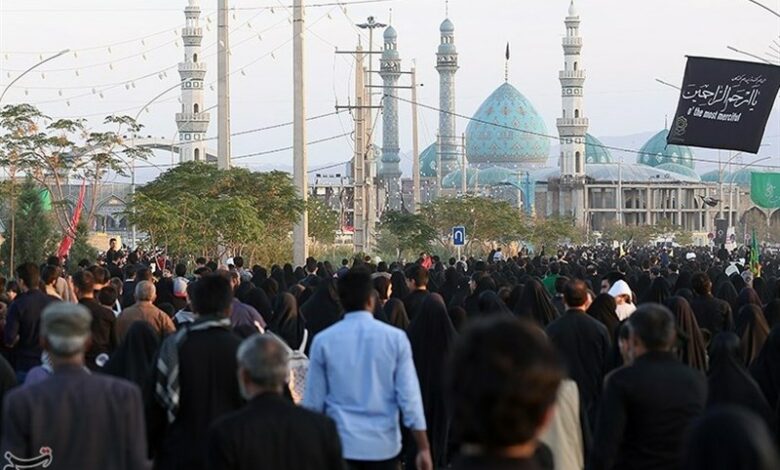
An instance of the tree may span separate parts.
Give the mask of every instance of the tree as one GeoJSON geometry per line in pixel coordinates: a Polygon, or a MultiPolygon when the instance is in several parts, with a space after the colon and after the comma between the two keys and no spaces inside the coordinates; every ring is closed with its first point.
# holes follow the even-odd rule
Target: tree
{"type": "Polygon", "coordinates": [[[89,231],[86,223],[82,221],[77,225],[73,244],[68,255],[68,264],[67,268],[70,273],[75,273],[78,269],[78,263],[83,260],[88,260],[90,264],[95,262],[97,259],[97,250],[89,244],[89,231]]]}
{"type": "Polygon", "coordinates": [[[535,218],[532,223],[528,225],[529,230],[526,236],[527,240],[537,247],[545,246],[555,246],[564,243],[581,244],[585,239],[585,235],[581,229],[577,226],[575,220],[570,217],[550,217],[546,218],[535,218]]]}
{"type": "MultiPolygon", "coordinates": [[[[16,220],[15,231],[14,264],[18,265],[25,262],[41,263],[53,252],[56,240],[51,214],[47,212],[43,202],[41,190],[31,178],[27,178],[17,190],[18,194],[14,212],[16,220]]],[[[4,264],[9,267],[9,271],[14,270],[16,266],[8,266],[10,261],[10,244],[11,239],[10,224],[6,223],[6,228],[1,253],[4,264]]]]}
{"type": "Polygon", "coordinates": [[[437,235],[436,240],[445,248],[451,248],[451,233],[454,226],[465,226],[467,235],[466,249],[468,250],[472,243],[508,243],[522,238],[526,235],[527,231],[523,214],[508,202],[479,196],[468,195],[459,197],[442,197],[424,205],[421,209],[421,213],[426,223],[434,229],[437,235]]]}
{"type": "Polygon", "coordinates": [[[385,211],[382,216],[379,226],[378,247],[381,252],[394,254],[396,258],[400,258],[402,253],[412,251],[413,256],[422,251],[427,251],[431,242],[437,238],[437,231],[427,223],[423,215],[397,211],[385,211]]]}
{"type": "Polygon", "coordinates": [[[626,225],[615,222],[611,222],[605,226],[602,232],[602,237],[605,241],[612,242],[617,242],[629,246],[633,244],[641,246],[646,245],[656,236],[656,232],[652,226],[648,225],[626,225]]]}
{"type": "Polygon", "coordinates": [[[91,200],[86,202],[85,222],[89,225],[94,217],[97,199],[104,177],[110,172],[125,176],[131,160],[137,159],[144,160],[151,154],[151,150],[135,147],[124,138],[123,134],[137,134],[143,127],[128,116],[109,116],[104,119],[104,124],[116,129],[111,131],[99,132],[87,129],[83,120],[53,119],[40,112],[36,107],[29,104],[7,105],[0,110],[0,128],[4,131],[0,137],[0,166],[7,166],[12,173],[20,172],[32,177],[37,184],[47,189],[52,199],[54,217],[63,234],[75,235],[76,230],[70,218],[70,209],[65,202],[67,182],[74,179],[88,182],[91,187],[91,200]]]}
{"type": "Polygon", "coordinates": [[[282,254],[289,239],[289,234],[303,207],[303,201],[297,197],[290,176],[282,172],[254,173],[242,168],[220,169],[213,165],[202,162],[187,162],[167,171],[137,191],[128,209],[132,223],[148,234],[152,245],[166,247],[170,255],[182,257],[190,255],[220,258],[226,254],[241,255],[251,260],[258,253],[263,253],[263,259],[277,259],[276,252],[282,254]]]}
{"type": "Polygon", "coordinates": [[[328,206],[324,201],[316,198],[309,198],[307,201],[308,223],[308,235],[315,243],[326,244],[332,244],[335,240],[335,234],[339,227],[339,214],[328,206]]]}

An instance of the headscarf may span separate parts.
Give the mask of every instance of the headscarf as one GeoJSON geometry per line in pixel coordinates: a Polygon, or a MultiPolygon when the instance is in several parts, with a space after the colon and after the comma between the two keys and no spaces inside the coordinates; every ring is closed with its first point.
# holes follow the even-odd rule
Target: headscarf
{"type": "Polygon", "coordinates": [[[450,318],[454,327],[459,334],[465,326],[467,322],[467,312],[463,307],[459,306],[454,306],[449,309],[450,318]]]}
{"type": "Polygon", "coordinates": [[[678,276],[677,280],[674,286],[673,286],[675,294],[681,289],[692,289],[692,275],[690,271],[681,271],[678,276]]]}
{"type": "Polygon", "coordinates": [[[408,287],[404,273],[400,271],[393,271],[391,274],[391,278],[392,292],[390,297],[402,300],[406,298],[410,292],[408,287]]]}
{"type": "Polygon", "coordinates": [[[384,312],[389,324],[403,330],[407,329],[409,325],[409,319],[403,302],[398,299],[390,298],[385,304],[383,308],[384,312]]]}
{"type": "Polygon", "coordinates": [[[752,304],[747,304],[741,308],[737,316],[735,324],[736,333],[740,340],[740,354],[745,366],[749,367],[758,355],[766,340],[769,334],[769,328],[760,307],[752,304]]]}
{"type": "Polygon", "coordinates": [[[759,385],[765,397],[770,404],[777,404],[780,396],[780,325],[772,329],[763,346],[758,356],[749,368],[751,374],[759,385]]]}
{"type": "Polygon", "coordinates": [[[731,275],[730,274],[729,279],[732,284],[737,292],[740,292],[743,288],[747,287],[747,286],[742,276],[738,273],[735,273],[731,275]]]}
{"type": "Polygon", "coordinates": [[[644,297],[641,301],[641,303],[655,303],[664,304],[671,296],[671,291],[668,282],[663,277],[659,276],[652,281],[650,288],[646,293],[644,297]]]}
{"type": "Polygon", "coordinates": [[[764,309],[764,313],[765,319],[770,330],[780,323],[780,299],[773,299],[766,305],[764,309]]]}
{"type": "Polygon", "coordinates": [[[315,292],[307,302],[300,307],[300,313],[304,317],[306,326],[309,332],[309,337],[306,352],[312,343],[313,338],[320,332],[340,320],[344,314],[339,299],[335,279],[329,278],[320,283],[315,292]]]}
{"type": "Polygon", "coordinates": [[[514,313],[519,317],[534,321],[540,326],[545,327],[554,321],[558,316],[558,312],[552,304],[549,298],[547,291],[541,283],[535,279],[530,279],[525,285],[522,294],[515,307],[514,313]]]}
{"type": "Polygon", "coordinates": [[[681,467],[687,470],[770,470],[780,468],[780,460],[768,430],[757,416],[743,408],[729,406],[710,411],[694,422],[687,442],[684,446],[685,453],[681,467]]]}
{"type": "Polygon", "coordinates": [[[277,279],[271,277],[262,282],[261,287],[264,292],[265,292],[268,299],[275,299],[278,294],[280,289],[280,285],[277,279]]]}
{"type": "Polygon", "coordinates": [[[284,340],[291,349],[295,350],[299,348],[303,339],[305,326],[305,322],[299,313],[296,298],[291,294],[286,292],[279,295],[274,309],[275,313],[272,321],[269,325],[268,329],[284,340]]]}
{"type": "Polygon", "coordinates": [[[749,287],[744,287],[740,292],[737,299],[737,311],[742,310],[740,309],[746,305],[751,304],[758,306],[760,308],[762,307],[762,303],[761,299],[758,294],[753,288],[749,287]]]}
{"type": "Polygon", "coordinates": [[[435,467],[444,467],[447,463],[447,459],[450,419],[445,403],[444,373],[457,335],[449,317],[445,304],[440,295],[432,293],[425,298],[419,313],[409,327],[408,332],[415,368],[417,372],[426,420],[428,437],[431,444],[431,455],[435,467]]]}
{"type": "Polygon", "coordinates": [[[123,340],[104,366],[102,370],[106,374],[121,378],[137,384],[141,390],[145,391],[149,389],[152,371],[154,364],[154,359],[160,344],[160,338],[148,322],[142,321],[136,321],[131,324],[123,340]]]}
{"type": "Polygon", "coordinates": [[[680,360],[691,367],[702,371],[706,371],[706,345],[698,325],[694,313],[686,299],[676,296],[669,299],[666,304],[674,315],[678,336],[677,354],[680,360]]]}
{"type": "MultiPolygon", "coordinates": [[[[770,424],[772,420],[772,409],[767,402],[758,385],[745,368],[741,355],[739,337],[731,332],[722,332],[715,336],[712,343],[708,381],[708,408],[721,405],[738,405],[743,406],[754,411],[770,424]]],[[[775,428],[774,423],[769,428],[775,428]]]]}
{"type": "Polygon", "coordinates": [[[285,274],[280,267],[276,266],[272,268],[272,269],[270,278],[275,280],[277,284],[277,290],[286,290],[288,287],[287,283],[285,279],[285,274]]]}
{"type": "Polygon", "coordinates": [[[613,339],[620,324],[620,321],[616,313],[616,301],[612,296],[606,293],[598,295],[593,301],[587,311],[587,314],[604,324],[608,331],[610,339],[613,339]]]}
{"type": "Polygon", "coordinates": [[[511,315],[512,313],[496,292],[488,290],[481,293],[478,298],[478,305],[480,316],[481,317],[498,314],[502,314],[511,315]]]}
{"type": "Polygon", "coordinates": [[[732,312],[737,311],[737,303],[738,293],[734,285],[730,282],[723,282],[717,291],[715,296],[719,299],[729,303],[732,309],[732,312]]]}

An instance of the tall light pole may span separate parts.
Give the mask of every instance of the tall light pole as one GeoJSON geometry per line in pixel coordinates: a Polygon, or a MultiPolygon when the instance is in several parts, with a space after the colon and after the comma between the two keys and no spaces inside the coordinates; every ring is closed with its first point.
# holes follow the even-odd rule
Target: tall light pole
{"type": "Polygon", "coordinates": [[[217,24],[218,73],[218,124],[217,128],[218,140],[218,153],[217,157],[218,169],[230,169],[231,161],[230,100],[229,81],[229,27],[228,0],[218,0],[217,24]]]}
{"type": "MultiPolygon", "coordinates": [[[[15,259],[15,178],[16,170],[12,167],[9,172],[11,177],[10,218],[10,235],[9,258],[9,274],[13,274],[15,259]]],[[[15,78],[5,87],[0,95],[0,103],[9,89],[18,81],[27,74],[38,67],[69,52],[69,49],[64,49],[56,54],[38,62],[24,71],[15,78]]]]}
{"type": "Polygon", "coordinates": [[[306,206],[308,196],[306,138],[305,107],[305,54],[304,31],[304,11],[303,0],[294,0],[293,9],[293,82],[294,89],[293,110],[293,182],[304,205],[299,221],[295,225],[293,231],[293,260],[296,265],[303,266],[308,255],[308,216],[306,206]]]}

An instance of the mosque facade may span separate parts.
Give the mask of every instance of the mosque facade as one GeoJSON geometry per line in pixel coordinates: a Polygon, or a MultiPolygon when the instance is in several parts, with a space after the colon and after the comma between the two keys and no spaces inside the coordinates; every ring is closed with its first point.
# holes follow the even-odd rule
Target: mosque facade
{"type": "MultiPolygon", "coordinates": [[[[565,31],[562,41],[564,64],[558,76],[561,86],[562,114],[556,121],[560,153],[551,159],[552,139],[543,119],[530,100],[506,78],[475,111],[461,136],[456,131],[455,73],[459,67],[454,24],[448,17],[440,25],[440,42],[436,55],[436,69],[439,73],[439,125],[437,139],[419,153],[421,200],[424,204],[438,197],[476,194],[510,200],[530,215],[542,217],[560,216],[571,217],[586,231],[599,233],[611,224],[644,225],[668,221],[693,233],[696,241],[706,243],[709,234],[715,233],[715,219],[724,218],[731,228],[739,225],[751,211],[761,213],[768,224],[780,226],[780,210],[772,214],[752,205],[749,195],[749,171],[739,179],[717,172],[699,176],[692,148],[666,144],[667,129],[659,131],[642,146],[634,163],[615,161],[608,146],[588,132],[589,122],[585,110],[585,88],[586,74],[581,53],[584,41],[580,34],[580,16],[573,0],[564,21],[565,31]],[[706,202],[719,201],[714,207],[706,202]],[[552,159],[557,165],[547,165],[552,159]]],[[[384,115],[394,124],[389,144],[381,150],[394,173],[398,167],[392,163],[399,151],[397,132],[397,102],[384,101],[384,115]]],[[[389,26],[383,56],[390,50],[394,58],[398,58],[397,31],[389,26]]],[[[412,209],[411,181],[410,177],[401,181],[403,208],[412,209]]],[[[390,208],[389,204],[380,204],[379,208],[390,208]]]]}

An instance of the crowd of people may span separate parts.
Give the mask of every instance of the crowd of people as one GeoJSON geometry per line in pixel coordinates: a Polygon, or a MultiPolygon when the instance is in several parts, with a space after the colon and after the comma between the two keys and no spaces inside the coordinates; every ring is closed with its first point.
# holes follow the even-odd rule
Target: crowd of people
{"type": "Polygon", "coordinates": [[[0,457],[12,468],[93,469],[346,469],[351,470],[446,469],[778,469],[780,416],[780,257],[765,252],[761,256],[761,272],[749,264],[750,254],[722,249],[570,247],[548,254],[492,252],[485,258],[444,259],[424,254],[415,262],[376,262],[370,258],[345,259],[337,266],[309,258],[303,266],[246,266],[239,255],[222,264],[201,258],[192,265],[120,250],[114,243],[99,263],[84,262],[69,276],[58,258],[18,265],[10,282],[0,276],[0,398],[2,405],[0,457]]]}

